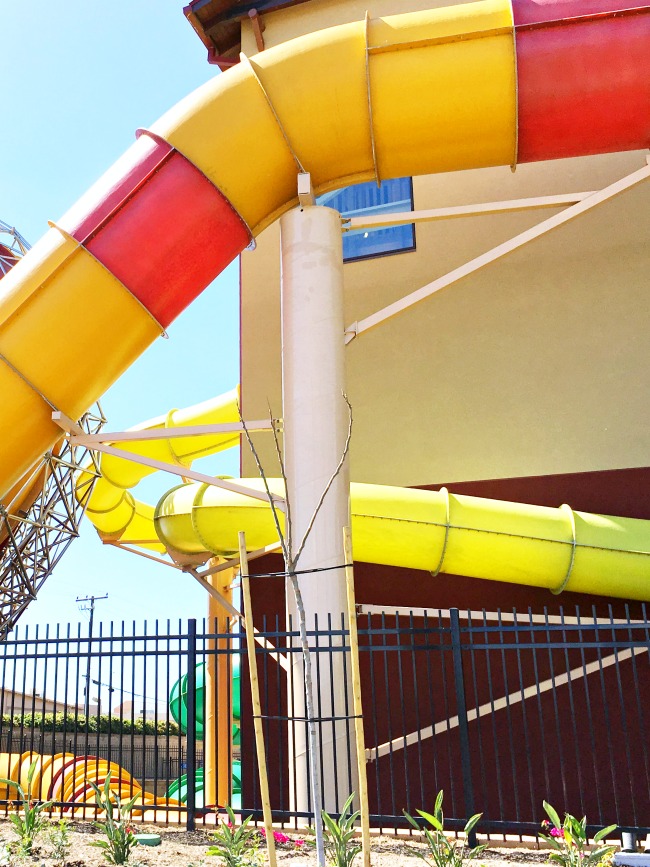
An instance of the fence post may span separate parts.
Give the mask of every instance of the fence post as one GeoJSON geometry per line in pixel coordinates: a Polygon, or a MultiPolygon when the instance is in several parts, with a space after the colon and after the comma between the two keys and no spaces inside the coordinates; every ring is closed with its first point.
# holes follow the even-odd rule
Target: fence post
{"type": "Polygon", "coordinates": [[[187,659],[187,694],[186,698],[187,714],[187,728],[186,732],[187,740],[186,763],[187,798],[186,803],[187,811],[186,830],[191,831],[195,830],[196,790],[196,661],[197,657],[196,634],[196,619],[188,619],[187,659]]]}
{"type": "Polygon", "coordinates": [[[249,572],[245,533],[240,531],[238,535],[241,584],[249,675],[257,762],[268,857],[270,867],[276,867],[277,863],[274,834],[272,824],[273,820],[270,800],[267,765],[259,690],[258,671],[256,654],[249,572]]]}
{"type": "MultiPolygon", "coordinates": [[[[459,611],[457,608],[451,608],[450,613],[450,620],[453,662],[457,712],[459,724],[459,733],[461,756],[461,764],[466,820],[474,814],[474,800],[467,711],[465,697],[459,611]]],[[[468,836],[468,846],[473,849],[477,844],[476,831],[472,830],[468,836]]]]}
{"type": "Polygon", "coordinates": [[[350,650],[350,657],[353,698],[354,727],[356,744],[357,767],[359,787],[358,791],[362,834],[362,850],[364,867],[371,867],[369,813],[367,775],[360,672],[359,663],[359,651],[354,581],[351,527],[343,527],[343,539],[348,611],[348,623],[350,650]]]}

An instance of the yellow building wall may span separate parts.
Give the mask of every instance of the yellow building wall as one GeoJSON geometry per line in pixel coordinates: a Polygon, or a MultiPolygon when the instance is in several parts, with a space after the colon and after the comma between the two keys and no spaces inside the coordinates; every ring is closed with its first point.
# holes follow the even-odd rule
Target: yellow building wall
{"type": "MultiPolygon", "coordinates": [[[[355,415],[350,467],[355,481],[407,485],[647,466],[650,443],[646,390],[649,368],[646,331],[650,313],[647,240],[650,227],[650,185],[645,183],[447,289],[351,343],[346,350],[349,395],[355,415]]],[[[417,251],[345,264],[346,324],[364,317],[554,213],[539,211],[423,224],[416,227],[417,251]]],[[[519,166],[515,174],[508,169],[485,169],[413,179],[416,209],[597,189],[644,165],[646,153],[630,153],[519,166]]],[[[273,225],[259,237],[257,250],[242,255],[242,393],[245,416],[251,419],[281,413],[279,274],[279,226],[273,225]]],[[[360,3],[324,1],[265,16],[267,44],[366,14],[360,3]]],[[[277,471],[273,448],[264,435],[257,442],[270,475],[277,471]]],[[[372,16],[396,11],[393,2],[374,5],[372,16]]],[[[244,449],[243,472],[255,474],[255,467],[244,449]]],[[[242,46],[247,54],[255,50],[245,29],[242,46]]],[[[432,3],[412,4],[404,8],[428,8],[432,3]]]]}

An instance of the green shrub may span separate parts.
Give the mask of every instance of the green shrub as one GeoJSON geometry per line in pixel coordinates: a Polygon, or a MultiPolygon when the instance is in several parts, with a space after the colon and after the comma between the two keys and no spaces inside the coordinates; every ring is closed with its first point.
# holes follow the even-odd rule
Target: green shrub
{"type": "Polygon", "coordinates": [[[0,782],[7,786],[15,788],[18,792],[22,807],[16,812],[10,814],[9,818],[20,841],[20,853],[30,854],[34,843],[46,823],[42,813],[52,806],[53,801],[45,802],[39,802],[33,799],[32,792],[32,782],[39,760],[35,759],[31,764],[27,776],[27,791],[23,790],[19,783],[5,778],[0,778],[0,782]]]}
{"type": "MultiPolygon", "coordinates": [[[[444,832],[444,818],[442,809],[443,793],[441,790],[436,797],[433,815],[420,810],[416,811],[432,826],[422,828],[416,820],[404,811],[405,818],[417,829],[423,831],[428,847],[429,852],[417,852],[418,856],[432,867],[462,867],[464,861],[473,859],[479,855],[485,850],[486,846],[482,845],[469,849],[463,841],[448,839],[444,832]]],[[[467,838],[480,819],[482,814],[476,814],[469,819],[464,828],[464,832],[467,838]]]]}
{"type": "Polygon", "coordinates": [[[322,817],[324,825],[324,842],[325,850],[329,863],[335,867],[349,867],[357,855],[362,851],[362,847],[355,839],[356,834],[355,823],[359,817],[359,811],[350,812],[354,794],[353,792],[346,801],[342,809],[338,820],[333,819],[328,813],[322,810],[322,817]]]}
{"type": "Polygon", "coordinates": [[[207,855],[220,857],[224,863],[225,867],[253,867],[261,862],[258,850],[258,835],[256,829],[250,827],[251,815],[243,820],[240,826],[236,828],[236,818],[231,808],[227,805],[228,822],[221,821],[215,831],[210,834],[213,843],[207,851],[207,855]]]}
{"type": "Polygon", "coordinates": [[[71,846],[70,831],[70,821],[64,818],[47,828],[48,841],[52,849],[52,855],[55,860],[62,863],[64,862],[71,846]]]}
{"type": "Polygon", "coordinates": [[[142,717],[120,720],[120,717],[105,715],[86,717],[80,714],[75,718],[74,714],[54,713],[35,713],[32,718],[31,714],[3,715],[0,727],[4,732],[24,730],[34,731],[36,733],[63,733],[72,735],[76,733],[139,735],[177,736],[181,733],[178,725],[173,721],[160,720],[156,722],[142,717]]]}
{"type": "MultiPolygon", "coordinates": [[[[566,813],[562,823],[557,812],[551,805],[544,801],[543,806],[550,820],[545,820],[541,826],[550,833],[541,833],[540,837],[555,850],[550,853],[549,860],[564,867],[594,867],[609,856],[617,848],[613,846],[599,846],[593,851],[589,851],[589,846],[586,829],[587,822],[584,816],[580,821],[570,814],[566,813]]],[[[617,828],[617,825],[611,825],[596,833],[593,839],[596,844],[600,843],[617,828]]]]}
{"type": "Polygon", "coordinates": [[[124,805],[118,794],[110,789],[111,773],[105,779],[103,789],[99,788],[95,782],[88,780],[94,791],[97,804],[105,814],[105,818],[95,821],[94,825],[103,831],[107,839],[88,844],[102,849],[104,857],[110,864],[119,865],[124,864],[128,861],[131,851],[138,843],[135,833],[135,829],[130,825],[130,815],[135,803],[143,796],[140,791],[124,805]]]}

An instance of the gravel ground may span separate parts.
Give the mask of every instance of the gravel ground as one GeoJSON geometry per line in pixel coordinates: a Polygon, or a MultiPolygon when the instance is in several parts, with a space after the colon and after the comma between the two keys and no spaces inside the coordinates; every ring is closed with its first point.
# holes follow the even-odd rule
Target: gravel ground
{"type": "MultiPolygon", "coordinates": [[[[219,867],[221,860],[205,853],[210,843],[209,834],[203,831],[190,832],[152,825],[138,825],[138,832],[160,834],[163,843],[157,847],[138,846],[134,849],[130,864],[146,867],[219,867]]],[[[8,864],[12,867],[30,867],[34,865],[49,867],[99,867],[107,864],[101,849],[89,845],[103,836],[89,823],[75,822],[70,825],[71,845],[66,859],[57,861],[52,854],[52,848],[46,832],[39,838],[31,856],[12,856],[8,862],[0,860],[0,864],[8,864]]],[[[423,867],[423,862],[417,855],[425,850],[423,845],[411,839],[398,839],[390,837],[372,837],[372,867],[423,867]]],[[[489,867],[506,867],[511,864],[538,865],[546,862],[549,853],[529,848],[489,848],[478,858],[477,865],[489,863],[489,867]]],[[[293,841],[277,846],[278,864],[287,867],[315,867],[316,859],[312,847],[296,847],[293,841]]],[[[0,824],[0,846],[16,839],[9,822],[2,820],[0,824]]],[[[361,867],[362,861],[359,855],[353,867],[361,867]]]]}

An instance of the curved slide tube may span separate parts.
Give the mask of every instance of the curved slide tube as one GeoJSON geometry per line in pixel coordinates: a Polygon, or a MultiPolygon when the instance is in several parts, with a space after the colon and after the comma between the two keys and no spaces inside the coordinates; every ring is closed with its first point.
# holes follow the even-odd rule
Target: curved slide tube
{"type": "MultiPolygon", "coordinates": [[[[37,762],[32,781],[31,793],[37,800],[63,802],[69,805],[62,809],[63,816],[67,814],[84,816],[86,810],[96,804],[95,794],[89,783],[90,779],[101,788],[110,772],[111,778],[111,790],[124,799],[132,798],[137,792],[141,794],[133,811],[133,815],[141,815],[153,821],[156,816],[156,807],[163,806],[169,807],[181,806],[181,800],[172,796],[160,797],[144,791],[139,783],[126,771],[117,764],[94,756],[78,756],[66,753],[51,755],[42,755],[28,751],[21,754],[9,753],[0,753],[0,776],[18,783],[26,792],[28,787],[28,773],[32,763],[37,762]]],[[[0,799],[15,799],[16,790],[0,782],[0,799]]]]}
{"type": "MultiPolygon", "coordinates": [[[[184,735],[187,731],[187,673],[175,682],[170,692],[169,705],[171,716],[181,729],[184,735]]],[[[240,674],[238,657],[233,657],[232,688],[233,744],[240,745],[240,674]]],[[[196,667],[196,738],[203,739],[205,663],[199,663],[196,667]]]]}
{"type": "MultiPolygon", "coordinates": [[[[232,793],[230,805],[233,809],[238,809],[241,805],[241,761],[234,760],[232,763],[232,793]]],[[[187,797],[188,779],[187,774],[185,774],[171,784],[167,792],[167,796],[169,800],[177,799],[183,804],[187,804],[187,797]]],[[[195,806],[198,808],[204,808],[204,769],[200,768],[196,770],[195,783],[195,806]]]]}
{"type": "MultiPolygon", "coordinates": [[[[558,509],[450,494],[447,490],[433,491],[351,483],[352,534],[355,560],[473,577],[547,588],[556,594],[564,590],[650,601],[650,521],[575,512],[566,504],[558,509]]],[[[207,485],[189,484],[172,489],[159,503],[155,515],[156,532],[167,547],[189,554],[232,556],[237,550],[238,531],[245,527],[248,546],[253,550],[275,542],[277,535],[270,510],[266,503],[207,485]]],[[[285,488],[280,480],[268,480],[273,493],[282,494],[285,488]]],[[[243,484],[263,489],[260,479],[246,479],[243,484]]]]}
{"type": "MultiPolygon", "coordinates": [[[[187,673],[175,682],[170,692],[169,705],[171,716],[180,727],[183,734],[187,733],[187,673]]],[[[240,745],[240,671],[238,658],[234,656],[232,676],[232,745],[240,745]]],[[[195,729],[197,738],[202,740],[204,732],[204,703],[205,663],[199,663],[196,667],[196,720],[195,729]]],[[[231,805],[234,809],[240,806],[241,792],[241,761],[233,760],[232,765],[231,805]]],[[[167,793],[168,798],[177,798],[184,804],[187,800],[187,773],[171,783],[167,793]]],[[[195,777],[196,807],[204,807],[204,768],[197,768],[195,777]]]]}
{"type": "MultiPolygon", "coordinates": [[[[104,541],[119,540],[125,544],[132,543],[146,549],[164,552],[164,548],[157,539],[153,530],[153,507],[135,498],[129,491],[155,470],[144,465],[108,454],[100,454],[101,476],[95,483],[87,504],[86,513],[104,541]]],[[[239,445],[239,433],[223,434],[118,443],[121,451],[189,468],[194,460],[239,445]]],[[[230,392],[186,409],[170,411],[165,415],[136,426],[131,431],[167,430],[178,427],[189,427],[199,424],[220,424],[239,421],[238,403],[239,395],[237,388],[230,392]]],[[[81,498],[92,477],[90,472],[81,474],[76,483],[77,496],[81,498]]]]}
{"type": "Polygon", "coordinates": [[[284,43],[242,62],[186,98],[139,138],[107,174],[16,265],[0,284],[0,498],[61,435],[51,420],[52,408],[77,419],[260,231],[296,202],[296,172],[309,170],[317,193],[360,181],[648,147],[650,0],[545,0],[478,0],[468,3],[337,26],[284,43]],[[77,327],[69,327],[77,310],[77,327]]]}
{"type": "MultiPolygon", "coordinates": [[[[355,560],[538,586],[557,592],[564,590],[650,601],[650,521],[577,512],[565,505],[558,509],[456,495],[445,491],[430,491],[355,483],[351,485],[352,526],[355,560]]],[[[248,547],[253,550],[278,541],[270,509],[266,502],[203,484],[180,484],[166,493],[155,508],[135,500],[125,490],[138,476],[139,468],[124,459],[114,459],[110,465],[111,479],[103,478],[93,492],[87,513],[103,537],[170,552],[176,560],[197,563],[215,556],[230,557],[238,551],[238,532],[245,528],[248,547]],[[125,524],[121,498],[127,493],[133,503],[133,522],[125,524]],[[114,509],[98,510],[95,497],[117,504],[114,509]]],[[[212,406],[219,406],[224,416],[236,412],[235,392],[179,412],[174,417],[191,419],[198,425],[212,418],[212,406]]],[[[211,437],[183,438],[185,456],[199,450],[206,455],[211,437]]],[[[165,443],[137,443],[132,450],[149,457],[152,449],[164,450],[165,443]]],[[[263,490],[261,479],[245,479],[243,486],[263,490]]],[[[276,494],[284,494],[282,481],[269,481],[276,494]]],[[[216,449],[225,445],[215,437],[216,449]]],[[[102,473],[107,455],[102,455],[102,473]]]]}

